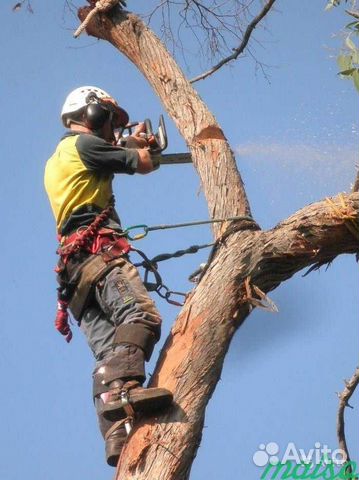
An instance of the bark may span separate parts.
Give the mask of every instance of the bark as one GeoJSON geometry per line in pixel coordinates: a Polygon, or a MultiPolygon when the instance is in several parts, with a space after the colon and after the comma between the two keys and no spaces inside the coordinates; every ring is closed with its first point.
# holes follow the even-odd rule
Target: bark
{"type": "MultiPolygon", "coordinates": [[[[206,406],[219,379],[225,355],[235,332],[248,315],[258,298],[259,292],[268,292],[306,266],[323,264],[341,253],[354,253],[359,251],[358,230],[359,194],[353,193],[308,206],[269,231],[263,232],[252,221],[234,222],[214,227],[215,236],[218,240],[209,265],[199,284],[190,294],[172,329],[163,348],[151,384],[169,388],[174,394],[175,403],[169,411],[155,418],[147,418],[137,424],[121,457],[115,479],[185,480],[189,477],[190,469],[200,442],[206,406]]],[[[189,146],[194,166],[198,171],[208,203],[210,216],[220,218],[250,214],[249,203],[231,150],[219,125],[162,44],[148,28],[134,15],[115,10],[110,16],[96,16],[87,28],[88,33],[111,42],[138,67],[152,86],[189,146]]],[[[90,9],[82,8],[79,17],[84,19],[90,9]]]]}
{"type": "MultiPolygon", "coordinates": [[[[250,277],[249,287],[258,286],[264,293],[272,290],[299,270],[314,263],[326,261],[341,253],[353,253],[359,250],[358,238],[348,230],[346,217],[335,214],[332,207],[326,200],[305,208],[266,233],[262,231],[233,233],[220,248],[201,282],[191,294],[175,323],[162,351],[152,381],[152,385],[162,385],[175,393],[175,406],[164,415],[141,422],[131,438],[122,456],[117,479],[185,479],[189,477],[190,468],[200,442],[206,406],[219,379],[225,355],[234,333],[247,316],[251,308],[244,282],[250,277]]],[[[343,198],[352,217],[357,218],[359,210],[359,193],[336,198],[334,202],[339,209],[343,198]]]]}

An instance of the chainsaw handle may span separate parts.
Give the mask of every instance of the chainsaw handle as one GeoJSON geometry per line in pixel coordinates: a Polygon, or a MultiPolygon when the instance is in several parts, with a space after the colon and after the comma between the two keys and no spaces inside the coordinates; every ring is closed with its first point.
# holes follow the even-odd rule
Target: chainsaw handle
{"type": "Polygon", "coordinates": [[[146,135],[150,136],[153,135],[153,132],[151,120],[148,118],[147,117],[144,121],[145,127],[146,135]]]}
{"type": "Polygon", "coordinates": [[[157,140],[161,151],[165,150],[167,148],[168,144],[168,139],[165,124],[163,115],[161,114],[159,118],[159,123],[157,136],[157,140]]]}
{"type": "Polygon", "coordinates": [[[147,118],[144,120],[146,135],[147,139],[149,143],[150,149],[159,153],[166,149],[168,145],[168,141],[167,136],[165,124],[163,115],[161,114],[159,118],[158,132],[154,134],[153,130],[151,120],[147,118]]]}

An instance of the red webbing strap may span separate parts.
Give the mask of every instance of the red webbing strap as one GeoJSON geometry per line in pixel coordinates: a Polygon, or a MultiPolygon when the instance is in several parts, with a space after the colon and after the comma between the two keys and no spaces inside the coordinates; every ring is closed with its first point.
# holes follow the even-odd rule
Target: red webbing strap
{"type": "MultiPolygon", "coordinates": [[[[104,229],[101,235],[101,227],[109,217],[114,209],[112,204],[102,211],[87,228],[78,232],[66,239],[64,243],[56,250],[65,266],[70,257],[80,250],[84,250],[90,253],[95,254],[99,252],[104,246],[110,246],[108,255],[114,258],[115,254],[119,254],[128,253],[131,247],[123,236],[114,240],[115,232],[110,229],[104,229]]],[[[65,298],[62,292],[58,289],[57,311],[55,321],[55,327],[65,338],[68,343],[72,340],[72,332],[69,323],[68,305],[70,299],[65,298]]],[[[58,266],[54,270],[61,275],[61,270],[58,266]]]]}
{"type": "Polygon", "coordinates": [[[67,343],[71,342],[72,336],[72,332],[69,323],[68,302],[58,299],[57,311],[55,321],[55,328],[64,336],[67,343]]]}
{"type": "Polygon", "coordinates": [[[109,217],[113,210],[113,206],[109,205],[108,207],[103,210],[87,228],[81,231],[76,232],[74,241],[69,243],[68,245],[60,246],[56,252],[61,256],[63,262],[66,264],[70,256],[82,249],[85,249],[92,240],[93,240],[103,224],[109,217]]]}

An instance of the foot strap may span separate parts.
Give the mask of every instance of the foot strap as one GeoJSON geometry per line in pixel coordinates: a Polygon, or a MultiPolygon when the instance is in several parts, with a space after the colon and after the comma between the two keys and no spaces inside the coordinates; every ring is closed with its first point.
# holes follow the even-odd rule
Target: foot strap
{"type": "Polygon", "coordinates": [[[124,425],[127,434],[128,436],[132,429],[133,419],[133,417],[127,417],[125,418],[115,422],[109,429],[106,433],[105,436],[105,441],[107,441],[112,434],[117,430],[124,425]]]}
{"type": "Polygon", "coordinates": [[[121,392],[121,400],[123,409],[127,416],[125,420],[125,428],[128,435],[131,431],[133,426],[133,421],[135,417],[135,412],[131,404],[130,403],[128,394],[128,390],[124,389],[121,392]]]}

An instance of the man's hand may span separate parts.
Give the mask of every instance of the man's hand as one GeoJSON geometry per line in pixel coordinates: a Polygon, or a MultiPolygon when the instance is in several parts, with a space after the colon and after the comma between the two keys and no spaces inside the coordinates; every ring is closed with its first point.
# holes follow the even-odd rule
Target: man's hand
{"type": "Polygon", "coordinates": [[[137,169],[137,173],[146,174],[151,172],[159,167],[159,161],[157,157],[155,158],[151,155],[150,146],[147,138],[146,138],[146,128],[144,122],[138,124],[135,128],[134,133],[130,136],[126,138],[125,148],[129,148],[136,149],[139,155],[139,160],[137,169]]]}
{"type": "Polygon", "coordinates": [[[143,122],[137,125],[135,129],[133,134],[131,136],[127,137],[126,146],[128,148],[135,148],[140,149],[149,147],[149,144],[146,138],[144,138],[146,134],[145,125],[143,122]]]}

